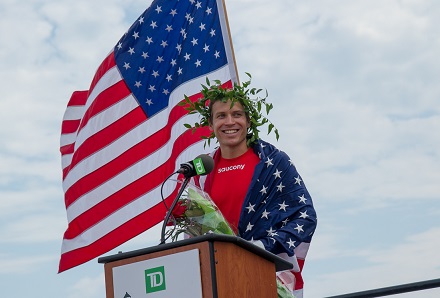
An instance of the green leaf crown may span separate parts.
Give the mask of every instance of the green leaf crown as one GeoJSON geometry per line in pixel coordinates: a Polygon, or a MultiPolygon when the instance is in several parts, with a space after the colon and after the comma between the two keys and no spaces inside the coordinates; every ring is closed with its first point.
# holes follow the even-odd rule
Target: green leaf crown
{"type": "MultiPolygon", "coordinates": [[[[266,89],[264,98],[258,95],[263,89],[252,88],[248,88],[251,83],[251,75],[247,73],[249,80],[241,84],[234,83],[233,88],[225,88],[219,80],[215,80],[213,85],[206,77],[206,85],[202,85],[202,97],[193,102],[185,94],[185,99],[179,104],[185,107],[189,114],[200,113],[200,121],[193,124],[184,124],[186,128],[195,130],[200,127],[205,127],[209,126],[211,118],[211,111],[209,103],[210,101],[214,102],[218,100],[225,102],[231,101],[231,109],[236,102],[239,102],[243,107],[250,124],[247,137],[247,145],[250,146],[255,143],[259,137],[259,127],[268,123],[268,128],[267,135],[274,131],[277,141],[279,137],[278,129],[273,124],[263,113],[268,114],[274,106],[266,101],[268,94],[266,89]]],[[[214,131],[208,136],[202,136],[206,144],[210,145],[210,141],[215,138],[214,131]]]]}

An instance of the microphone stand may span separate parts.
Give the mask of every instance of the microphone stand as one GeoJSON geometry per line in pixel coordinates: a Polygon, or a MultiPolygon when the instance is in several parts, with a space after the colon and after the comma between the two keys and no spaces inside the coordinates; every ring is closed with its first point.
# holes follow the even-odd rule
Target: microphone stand
{"type": "Polygon", "coordinates": [[[172,212],[176,205],[185,188],[189,182],[190,178],[185,176],[185,178],[179,191],[172,204],[170,208],[167,212],[165,219],[162,226],[161,235],[161,240],[159,244],[159,245],[164,244],[166,240],[165,237],[165,230],[170,217],[172,214],[172,212]]]}

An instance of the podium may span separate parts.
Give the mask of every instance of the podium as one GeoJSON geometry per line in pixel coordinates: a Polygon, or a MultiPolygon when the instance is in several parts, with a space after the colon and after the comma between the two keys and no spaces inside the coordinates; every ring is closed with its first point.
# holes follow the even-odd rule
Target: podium
{"type": "Polygon", "coordinates": [[[104,264],[106,291],[106,298],[117,298],[144,297],[148,298],[171,297],[201,297],[205,298],[258,297],[277,297],[276,271],[292,269],[292,264],[281,258],[241,238],[233,236],[213,234],[201,236],[133,251],[98,258],[98,262],[104,264]]]}

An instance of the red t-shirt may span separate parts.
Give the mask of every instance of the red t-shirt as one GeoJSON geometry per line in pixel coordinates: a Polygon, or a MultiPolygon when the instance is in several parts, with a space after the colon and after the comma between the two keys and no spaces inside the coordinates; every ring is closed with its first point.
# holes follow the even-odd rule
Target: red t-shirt
{"type": "Polygon", "coordinates": [[[212,183],[210,193],[211,197],[235,232],[237,232],[237,230],[240,214],[245,197],[253,175],[254,169],[260,160],[258,156],[253,151],[250,147],[244,154],[236,158],[230,159],[225,159],[220,156],[219,160],[217,161],[213,172],[212,183]]]}

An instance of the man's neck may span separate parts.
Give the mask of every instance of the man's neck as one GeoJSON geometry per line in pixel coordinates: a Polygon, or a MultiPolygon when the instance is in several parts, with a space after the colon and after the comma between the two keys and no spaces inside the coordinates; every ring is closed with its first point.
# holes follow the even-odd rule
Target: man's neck
{"type": "Polygon", "coordinates": [[[226,159],[230,159],[238,157],[242,155],[247,152],[248,148],[245,142],[244,145],[245,146],[234,147],[224,146],[220,146],[222,159],[223,158],[226,159]]]}

